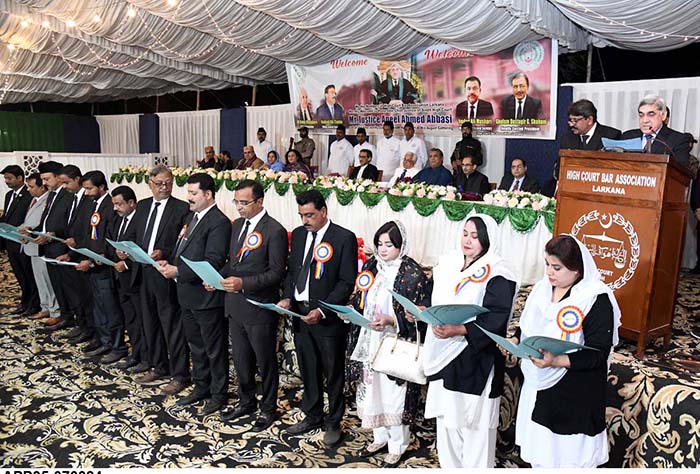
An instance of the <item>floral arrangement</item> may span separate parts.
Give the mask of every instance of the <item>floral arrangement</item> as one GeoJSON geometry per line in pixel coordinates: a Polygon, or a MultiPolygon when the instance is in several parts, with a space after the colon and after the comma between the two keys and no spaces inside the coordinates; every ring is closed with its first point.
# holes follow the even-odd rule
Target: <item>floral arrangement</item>
{"type": "Polygon", "coordinates": [[[318,176],[313,183],[313,187],[326,188],[334,188],[343,191],[378,193],[383,191],[374,181],[367,179],[352,179],[340,176],[318,176]]]}
{"type": "MultiPolygon", "coordinates": [[[[272,170],[255,170],[251,169],[243,170],[235,170],[217,171],[211,168],[206,169],[194,167],[187,168],[177,167],[171,167],[170,169],[178,186],[183,186],[190,175],[197,173],[205,173],[210,175],[219,183],[239,181],[245,179],[250,179],[262,182],[264,186],[274,183],[280,183],[299,184],[308,183],[308,178],[305,173],[299,172],[276,172],[272,170]]],[[[139,167],[130,165],[119,168],[119,172],[112,176],[112,182],[119,181],[124,178],[129,182],[135,177],[139,184],[148,174],[152,168],[150,167],[139,167]]]]}
{"type": "Polygon", "coordinates": [[[484,196],[483,200],[485,204],[508,208],[525,209],[529,209],[537,211],[554,211],[556,207],[556,201],[552,198],[547,197],[539,194],[517,191],[512,192],[504,190],[494,190],[484,196]]]}
{"type": "Polygon", "coordinates": [[[389,194],[396,196],[415,197],[451,201],[460,200],[461,197],[456,187],[451,186],[429,185],[421,183],[398,182],[389,190],[389,194]]]}

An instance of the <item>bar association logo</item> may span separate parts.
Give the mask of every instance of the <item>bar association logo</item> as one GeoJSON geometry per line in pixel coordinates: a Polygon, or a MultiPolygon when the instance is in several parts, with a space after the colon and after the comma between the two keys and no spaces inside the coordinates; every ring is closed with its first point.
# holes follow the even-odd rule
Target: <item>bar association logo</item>
{"type": "Polygon", "coordinates": [[[513,59],[518,68],[523,71],[531,71],[537,69],[545,58],[545,52],[543,47],[538,41],[526,41],[520,43],[514,48],[513,59]]]}
{"type": "Polygon", "coordinates": [[[579,239],[588,249],[596,262],[603,281],[614,291],[624,287],[626,283],[632,279],[639,263],[640,247],[638,235],[631,222],[618,212],[600,212],[596,209],[580,216],[571,229],[571,234],[579,239]]]}

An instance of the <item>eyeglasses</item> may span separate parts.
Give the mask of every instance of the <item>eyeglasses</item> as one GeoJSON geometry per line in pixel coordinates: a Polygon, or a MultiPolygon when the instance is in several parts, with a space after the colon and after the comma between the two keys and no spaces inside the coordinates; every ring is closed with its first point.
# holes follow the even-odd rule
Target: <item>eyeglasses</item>
{"type": "Polygon", "coordinates": [[[587,117],[580,116],[578,117],[569,117],[567,121],[569,124],[573,124],[577,123],[582,120],[586,118],[587,117]]]}
{"type": "Polygon", "coordinates": [[[150,182],[156,187],[158,188],[165,187],[169,187],[173,185],[173,181],[155,181],[151,180],[150,182]]]}
{"type": "Polygon", "coordinates": [[[257,201],[257,199],[251,200],[252,201],[242,200],[237,200],[235,199],[232,201],[235,206],[239,206],[244,207],[248,206],[248,205],[257,201]]]}

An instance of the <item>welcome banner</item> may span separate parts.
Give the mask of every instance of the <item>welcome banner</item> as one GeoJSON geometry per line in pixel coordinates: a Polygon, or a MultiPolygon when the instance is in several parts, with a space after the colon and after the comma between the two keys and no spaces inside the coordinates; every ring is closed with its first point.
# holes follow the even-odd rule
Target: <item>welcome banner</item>
{"type": "Polygon", "coordinates": [[[379,60],[357,55],[349,55],[317,66],[302,66],[286,64],[291,101],[294,106],[296,125],[332,132],[339,123],[351,127],[365,127],[369,133],[380,134],[384,120],[392,120],[397,128],[410,121],[426,135],[443,135],[459,132],[460,124],[467,120],[473,124],[476,134],[523,138],[555,138],[557,66],[557,44],[554,39],[518,43],[515,47],[487,56],[476,55],[445,45],[433,46],[419,51],[404,60],[379,60]]]}

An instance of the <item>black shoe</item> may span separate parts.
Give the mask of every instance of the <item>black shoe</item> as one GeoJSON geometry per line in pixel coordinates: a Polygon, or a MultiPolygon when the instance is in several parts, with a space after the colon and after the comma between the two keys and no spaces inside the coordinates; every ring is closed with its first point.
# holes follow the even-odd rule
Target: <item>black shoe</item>
{"type": "Polygon", "coordinates": [[[690,271],[691,274],[700,274],[700,264],[699,264],[690,271]]]}
{"type": "Polygon", "coordinates": [[[232,409],[226,410],[222,412],[221,417],[223,421],[232,421],[247,415],[253,414],[257,410],[255,406],[241,406],[239,405],[232,409]]]}
{"type": "Polygon", "coordinates": [[[141,362],[127,369],[127,372],[131,374],[138,374],[143,373],[149,370],[150,366],[147,362],[141,362]]]}
{"type": "Polygon", "coordinates": [[[72,344],[80,344],[86,342],[87,342],[93,339],[93,335],[84,333],[81,333],[80,335],[74,338],[70,338],[69,337],[68,342],[72,344]]]}
{"type": "Polygon", "coordinates": [[[132,357],[130,356],[115,365],[116,368],[123,370],[125,370],[137,365],[138,361],[132,357]]]}
{"type": "Polygon", "coordinates": [[[205,404],[198,412],[198,416],[207,416],[217,412],[225,405],[221,402],[212,400],[208,400],[205,404]]]}
{"type": "Polygon", "coordinates": [[[21,315],[19,316],[30,316],[37,313],[41,312],[42,310],[39,306],[38,308],[34,308],[28,309],[19,314],[21,315]]]}
{"type": "Polygon", "coordinates": [[[11,310],[11,314],[21,315],[23,313],[28,309],[25,306],[19,305],[18,306],[14,308],[11,310]]]}
{"type": "Polygon", "coordinates": [[[190,405],[205,399],[209,398],[209,394],[195,391],[186,396],[179,399],[174,405],[181,406],[185,406],[190,405]]]}
{"type": "Polygon", "coordinates": [[[112,364],[126,357],[126,354],[112,351],[108,353],[101,357],[99,363],[105,365],[112,364]]]}
{"type": "Polygon", "coordinates": [[[275,419],[275,413],[261,413],[256,420],[253,425],[252,430],[254,432],[258,432],[263,431],[270,427],[274,423],[275,419]]]}
{"type": "Polygon", "coordinates": [[[296,435],[304,433],[322,427],[322,421],[314,421],[307,418],[300,422],[290,426],[286,428],[286,432],[291,435],[296,435]]]}
{"type": "Polygon", "coordinates": [[[65,336],[70,339],[75,339],[82,335],[83,333],[81,328],[77,327],[74,328],[67,332],[65,336]]]}
{"type": "Polygon", "coordinates": [[[87,358],[91,358],[99,356],[101,356],[110,352],[110,348],[103,346],[101,346],[91,351],[85,352],[85,357],[87,358]]]}
{"type": "Polygon", "coordinates": [[[80,352],[87,353],[93,351],[100,347],[102,347],[100,343],[96,341],[92,341],[80,350],[82,351],[80,352]]]}
{"type": "Polygon", "coordinates": [[[324,434],[323,440],[325,445],[328,447],[332,447],[339,443],[342,438],[342,431],[338,428],[327,428],[324,434]]]}
{"type": "Polygon", "coordinates": [[[46,327],[43,331],[50,333],[60,330],[73,327],[74,323],[70,321],[68,321],[64,320],[52,326],[46,327]]]}

